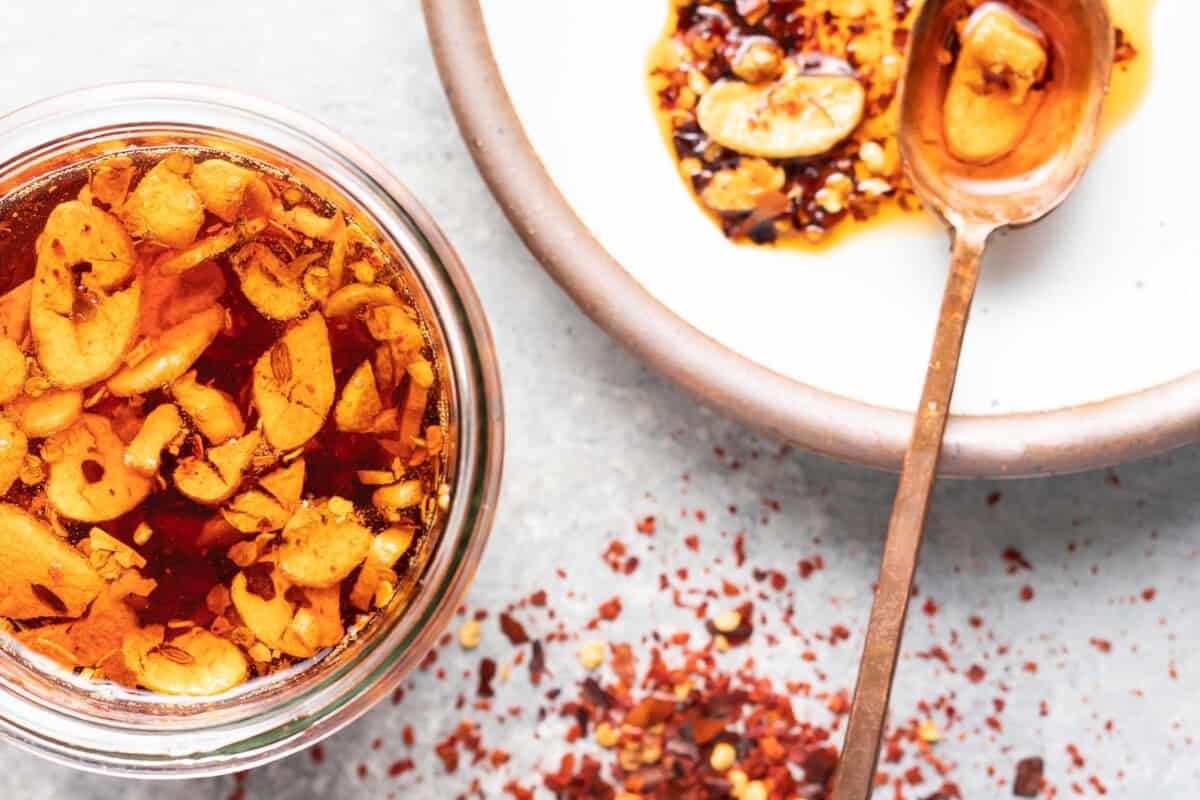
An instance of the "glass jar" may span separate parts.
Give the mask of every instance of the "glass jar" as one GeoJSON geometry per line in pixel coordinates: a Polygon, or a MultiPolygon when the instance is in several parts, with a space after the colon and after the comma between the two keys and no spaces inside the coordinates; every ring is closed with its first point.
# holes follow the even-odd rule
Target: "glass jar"
{"type": "Polygon", "coordinates": [[[154,695],[86,681],[25,650],[8,637],[0,637],[0,737],[41,756],[72,766],[112,775],[179,778],[228,773],[254,767],[307,747],[351,722],[392,691],[436,643],[454,615],[482,555],[495,508],[502,468],[503,428],[499,376],[488,325],[465,269],[441,232],[407,189],[376,160],[326,127],[302,115],[260,99],[213,87],[168,83],[132,83],[91,88],[42,101],[0,118],[0,195],[83,155],[104,153],[129,143],[186,143],[241,152],[284,169],[356,216],[390,254],[408,267],[407,285],[430,329],[446,389],[447,482],[453,487],[410,595],[322,658],[250,683],[223,696],[200,699],[154,695]]]}

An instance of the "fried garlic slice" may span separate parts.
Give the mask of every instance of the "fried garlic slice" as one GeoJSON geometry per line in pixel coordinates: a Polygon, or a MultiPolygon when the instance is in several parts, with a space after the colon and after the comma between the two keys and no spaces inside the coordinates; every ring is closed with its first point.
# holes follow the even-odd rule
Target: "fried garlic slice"
{"type": "Polygon", "coordinates": [[[319,588],[335,586],[364,561],[372,540],[371,532],[354,520],[324,520],[285,529],[278,553],[279,569],[289,581],[300,585],[319,588]]]}
{"type": "Polygon", "coordinates": [[[400,303],[400,299],[391,287],[381,284],[352,283],[334,292],[325,302],[322,310],[330,319],[356,313],[359,309],[382,305],[396,305],[400,303]]]}
{"type": "Polygon", "coordinates": [[[211,696],[221,694],[243,683],[249,675],[249,664],[241,649],[229,641],[201,628],[192,628],[167,642],[162,641],[161,626],[150,626],[159,630],[148,628],[126,637],[123,647],[125,660],[136,674],[138,683],[148,689],[165,694],[192,696],[211,696]]]}
{"type": "Polygon", "coordinates": [[[340,587],[333,586],[326,588],[304,588],[303,593],[307,602],[296,609],[294,616],[282,636],[283,643],[291,653],[307,652],[309,656],[324,648],[338,645],[345,634],[341,619],[340,599],[340,587]]]}
{"type": "Polygon", "coordinates": [[[288,584],[269,561],[263,561],[246,568],[233,577],[230,587],[230,598],[242,621],[257,638],[273,649],[283,650],[282,637],[294,614],[295,605],[286,598],[288,584]]]}
{"type": "Polygon", "coordinates": [[[111,422],[103,416],[86,413],[68,429],[47,440],[42,452],[53,451],[56,457],[49,461],[49,473],[45,488],[47,500],[61,516],[81,522],[97,523],[115,519],[139,505],[149,493],[152,485],[150,480],[128,468],[125,463],[125,444],[115,433],[111,422]]]}
{"type": "Polygon", "coordinates": [[[370,611],[377,588],[382,581],[389,580],[394,582],[396,578],[393,567],[412,545],[416,531],[412,526],[393,526],[373,537],[368,553],[350,594],[349,599],[352,606],[362,611],[370,611]]]}
{"type": "Polygon", "coordinates": [[[99,209],[73,200],[55,207],[35,245],[37,259],[30,301],[29,322],[40,362],[47,377],[60,388],[83,388],[109,376],[118,368],[137,330],[141,281],[134,275],[135,255],[131,239],[116,218],[99,209]],[[82,270],[81,280],[88,314],[77,314],[76,269],[82,270]]]}
{"type": "Polygon", "coordinates": [[[253,372],[253,399],[262,421],[265,438],[272,447],[284,451],[294,450],[304,444],[321,430],[332,406],[336,389],[327,324],[321,314],[311,314],[302,320],[291,324],[283,335],[256,363],[253,372]]]}
{"type": "Polygon", "coordinates": [[[244,436],[208,450],[205,458],[193,456],[180,460],[172,476],[176,487],[183,495],[200,504],[214,506],[225,502],[235,493],[262,439],[261,432],[255,430],[244,436]]]}
{"type": "Polygon", "coordinates": [[[379,341],[393,343],[402,351],[411,351],[419,349],[424,343],[424,337],[419,324],[404,307],[396,305],[376,305],[369,308],[365,316],[365,323],[371,336],[379,341]]]}
{"type": "Polygon", "coordinates": [[[946,146],[955,158],[973,164],[987,164],[1012,152],[1026,135],[1043,100],[1044,91],[1034,88],[1044,80],[1049,61],[1042,35],[1034,26],[1003,5],[992,3],[978,8],[968,20],[961,35],[961,49],[945,95],[943,116],[946,146]]]}
{"type": "Polygon", "coordinates": [[[165,403],[156,407],[145,419],[138,433],[125,449],[125,462],[128,467],[148,478],[154,477],[158,472],[161,465],[161,453],[183,430],[183,421],[177,406],[170,403],[165,403]]]}
{"type": "Polygon", "coordinates": [[[267,318],[280,321],[295,319],[312,307],[313,302],[302,285],[302,277],[306,264],[302,258],[286,264],[266,245],[259,242],[253,242],[244,246],[231,256],[231,263],[241,282],[242,292],[255,308],[267,318]]]}
{"type": "Polygon", "coordinates": [[[372,495],[372,503],[389,522],[399,522],[401,518],[400,511],[418,506],[423,500],[425,495],[424,486],[420,480],[405,480],[375,490],[372,495]]]}
{"type": "Polygon", "coordinates": [[[79,390],[59,390],[51,389],[36,397],[24,396],[13,403],[12,408],[16,415],[18,423],[27,436],[31,438],[46,438],[65,430],[77,421],[83,412],[83,392],[79,390]]]}
{"type": "Polygon", "coordinates": [[[222,514],[229,523],[243,533],[254,533],[279,530],[288,524],[300,502],[303,493],[306,465],[302,458],[285,467],[263,476],[259,482],[261,489],[253,489],[239,495],[226,507],[222,509],[222,514]]]}
{"type": "Polygon", "coordinates": [[[775,159],[810,157],[827,152],[848,136],[862,120],[866,98],[862,83],[852,75],[821,75],[799,74],[768,84],[753,84],[731,80],[719,81],[703,95],[696,110],[698,124],[712,140],[740,154],[775,159]]]}
{"type": "Polygon", "coordinates": [[[191,172],[190,180],[206,210],[227,223],[233,223],[241,216],[249,196],[254,205],[262,205],[264,194],[269,205],[270,192],[256,172],[222,159],[212,158],[197,164],[191,172]]]}
{"type": "Polygon", "coordinates": [[[114,211],[118,211],[124,203],[131,187],[135,169],[132,159],[123,156],[106,159],[90,170],[89,187],[94,198],[114,211]]]}
{"type": "Polygon", "coordinates": [[[384,408],[376,383],[373,369],[370,361],[364,361],[351,375],[343,389],[334,411],[335,423],[339,430],[357,433],[369,432],[384,408]]]}
{"type": "Polygon", "coordinates": [[[170,389],[178,404],[208,441],[217,446],[244,433],[245,425],[241,412],[231,396],[221,390],[197,383],[195,371],[189,371],[172,383],[170,389]]]}
{"type": "Polygon", "coordinates": [[[158,163],[143,176],[120,210],[120,217],[132,237],[148,239],[169,248],[182,249],[193,245],[204,221],[204,209],[198,194],[187,179],[172,169],[167,160],[158,163]]]}
{"type": "Polygon", "coordinates": [[[344,635],[340,611],[340,589],[336,586],[325,588],[301,587],[293,585],[275,565],[276,554],[272,553],[237,574],[230,586],[230,599],[246,627],[266,646],[296,658],[310,658],[320,649],[338,644],[344,635]]]}
{"type": "Polygon", "coordinates": [[[11,504],[0,504],[0,552],[4,553],[6,567],[0,574],[0,616],[18,620],[48,617],[80,617],[104,587],[104,582],[82,555],[59,538],[46,526],[27,512],[11,504]]]}
{"type": "Polygon", "coordinates": [[[225,309],[219,305],[214,305],[165,331],[153,343],[148,353],[135,363],[119,371],[108,380],[108,387],[115,396],[124,397],[142,394],[165,387],[188,371],[222,330],[225,323],[225,309]]]}

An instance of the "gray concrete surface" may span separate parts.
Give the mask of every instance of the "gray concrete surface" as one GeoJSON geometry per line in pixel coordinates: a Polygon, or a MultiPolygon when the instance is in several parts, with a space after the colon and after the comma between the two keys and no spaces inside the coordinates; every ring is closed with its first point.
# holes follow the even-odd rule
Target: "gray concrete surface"
{"type": "MultiPolygon", "coordinates": [[[[453,124],[428,52],[417,0],[312,0],[244,2],[9,0],[0,27],[0,109],[86,84],[127,79],[181,79],[229,84],[291,105],[330,123],[377,155],[410,185],[436,215],[468,264],[491,316],[506,382],[509,432],[507,482],[487,557],[469,598],[471,608],[496,606],[546,586],[556,598],[573,588],[559,615],[577,629],[611,593],[622,593],[627,611],[599,636],[634,642],[656,627],[702,632],[695,619],[672,608],[654,579],[666,566],[688,565],[696,586],[750,583],[751,566],[775,566],[787,574],[797,624],[807,637],[845,623],[853,637],[841,645],[785,639],[774,648],[758,637],[750,649],[763,673],[819,681],[827,689],[850,685],[895,479],[786,450],[706,411],[638,364],[580,314],[523,249],[477,175],[453,124]],[[613,537],[626,541],[643,562],[634,576],[615,578],[598,556],[613,537]],[[827,568],[802,582],[796,561],[820,552],[827,568]],[[741,529],[747,536],[747,565],[734,566],[730,537],[741,529]],[[635,519],[656,514],[659,532],[652,540],[633,533],[635,519]],[[701,553],[687,551],[681,538],[693,532],[701,537],[701,553]],[[680,518],[682,509],[706,509],[707,521],[680,518]],[[816,663],[798,658],[811,647],[816,663]]],[[[938,489],[919,584],[940,610],[913,616],[894,710],[899,718],[919,717],[918,700],[947,694],[964,719],[936,748],[969,799],[1007,796],[1014,760],[1041,754],[1061,797],[1099,795],[1087,778],[1095,774],[1113,797],[1194,798],[1200,782],[1193,736],[1200,718],[1200,664],[1194,647],[1200,544],[1200,451],[1190,449],[1116,470],[1022,484],[956,483],[938,489]],[[1002,551],[1019,547],[1035,569],[1008,575],[1002,551]],[[936,644],[947,648],[951,665],[914,656],[936,644]],[[969,664],[984,665],[988,676],[976,686],[963,678],[969,664]],[[1073,769],[1065,747],[1077,743],[1087,764],[1073,769]],[[1031,603],[1017,599],[1025,583],[1036,591],[1031,603]],[[1108,654],[1088,642],[1093,637],[1112,642],[1108,654]],[[985,619],[979,630],[966,624],[973,613],[985,619]]],[[[445,775],[429,746],[466,716],[481,720],[487,742],[515,754],[502,770],[483,772],[483,790],[492,797],[510,776],[534,785],[534,769],[557,762],[563,724],[557,719],[496,723],[488,714],[454,710],[455,698],[474,684],[459,677],[484,654],[511,659],[512,650],[489,622],[480,652],[465,654],[453,646],[441,656],[448,680],[418,672],[402,705],[381,707],[325,744],[322,763],[304,753],[244,777],[248,798],[452,797],[465,788],[468,775],[445,775]],[[418,769],[397,779],[386,777],[387,764],[409,753],[399,740],[404,724],[416,729],[418,769]]],[[[63,800],[229,797],[237,785],[231,777],[178,784],[141,784],[82,775],[0,746],[0,797],[63,800]]],[[[569,685],[582,675],[571,643],[548,649],[553,685],[569,685]]],[[[523,670],[498,688],[498,707],[533,701],[523,670]]],[[[819,702],[796,699],[798,713],[822,722],[829,718],[819,702]]],[[[927,797],[937,788],[930,775],[905,797],[927,797]]],[[[531,630],[546,629],[546,618],[530,616],[531,630]]],[[[777,619],[783,599],[766,604],[777,619]]]]}

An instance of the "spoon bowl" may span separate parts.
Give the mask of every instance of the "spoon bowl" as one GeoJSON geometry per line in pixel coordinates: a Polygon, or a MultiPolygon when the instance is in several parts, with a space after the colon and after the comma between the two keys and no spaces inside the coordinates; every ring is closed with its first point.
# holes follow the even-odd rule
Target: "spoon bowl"
{"type": "Polygon", "coordinates": [[[943,131],[942,104],[949,78],[949,67],[939,59],[953,35],[954,22],[971,12],[967,0],[925,0],[911,31],[909,49],[899,92],[898,138],[908,180],[922,202],[958,231],[966,227],[990,229],[1033,223],[1061,204],[1079,181],[1097,149],[1101,115],[1111,76],[1115,36],[1105,0],[1010,0],[1003,4],[1037,25],[1045,35],[1049,64],[1041,109],[1019,147],[993,163],[975,165],[956,160],[948,152],[943,131]]]}

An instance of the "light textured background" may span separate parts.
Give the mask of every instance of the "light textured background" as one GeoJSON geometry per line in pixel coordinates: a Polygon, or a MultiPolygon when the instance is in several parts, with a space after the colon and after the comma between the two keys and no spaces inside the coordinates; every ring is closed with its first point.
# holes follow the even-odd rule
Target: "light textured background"
{"type": "MultiPolygon", "coordinates": [[[[506,486],[488,553],[469,599],[472,608],[507,603],[543,586],[561,598],[568,584],[577,591],[560,616],[576,626],[616,590],[627,600],[621,621],[599,632],[607,639],[634,641],[656,626],[700,632],[696,621],[671,609],[654,585],[665,564],[691,566],[695,585],[748,584],[751,565],[778,567],[788,573],[798,626],[809,636],[846,623],[853,639],[836,647],[812,640],[816,664],[800,662],[801,645],[786,638],[773,649],[759,636],[752,651],[763,671],[797,679],[823,671],[830,689],[850,684],[895,479],[785,450],[709,413],[634,361],[579,313],[523,249],[477,175],[453,124],[429,55],[417,0],[129,1],[121,3],[9,0],[0,25],[0,109],[89,83],[131,79],[178,79],[222,83],[267,96],[325,120],[374,153],[415,190],[439,220],[470,268],[492,320],[506,385],[509,433],[506,486]],[[633,545],[643,564],[630,578],[613,578],[598,556],[614,536],[633,545]],[[796,560],[814,553],[822,554],[828,567],[806,582],[796,577],[796,560]],[[746,531],[748,565],[733,567],[729,534],[746,531]],[[632,532],[635,518],[657,515],[660,533],[651,541],[632,532]],[[681,539],[692,532],[702,537],[701,554],[687,553],[681,539]],[[681,508],[707,510],[707,522],[680,518],[681,508]]],[[[1200,593],[1196,572],[1200,541],[1200,452],[1192,450],[1103,473],[1017,484],[955,483],[938,489],[919,584],[941,607],[935,618],[914,614],[906,649],[911,655],[938,643],[948,648],[956,673],[935,661],[906,657],[894,709],[903,718],[915,716],[918,699],[950,693],[967,722],[937,748],[970,799],[1006,796],[995,780],[1010,777],[1015,758],[1041,753],[1062,796],[1096,794],[1085,778],[1097,774],[1114,797],[1193,798],[1200,781],[1192,736],[1200,719],[1194,612],[1200,593]],[[1035,571],[1009,576],[1000,555],[1009,545],[1022,549],[1035,571]],[[1000,733],[984,727],[995,697],[1007,700],[1000,733]],[[972,687],[961,674],[973,662],[987,667],[988,679],[972,687]],[[1071,771],[1065,745],[1078,743],[1089,763],[1071,771]],[[1018,588],[1027,582],[1037,590],[1033,603],[1018,603],[1018,588]],[[1153,602],[1129,599],[1151,585],[1159,590],[1153,602]],[[1089,645],[1091,636],[1113,641],[1108,655],[1089,645]],[[985,617],[982,632],[965,625],[970,613],[985,617]],[[1036,676],[1020,669],[1027,659],[1040,663],[1036,676]],[[984,499],[996,490],[1003,498],[991,507],[984,499]],[[1051,714],[1037,716],[1043,698],[1051,714]]],[[[508,659],[513,651],[489,623],[479,654],[445,650],[446,682],[418,673],[403,705],[381,707],[327,742],[323,764],[303,754],[248,775],[244,785],[249,798],[452,797],[465,787],[464,776],[445,776],[428,747],[470,712],[454,711],[455,698],[475,683],[456,679],[484,653],[508,659]],[[398,737],[405,723],[417,729],[419,768],[399,781],[384,776],[388,763],[408,754],[398,737]],[[365,782],[354,775],[360,761],[370,768],[365,782]]],[[[136,784],[73,773],[0,745],[0,797],[57,800],[229,797],[232,777],[169,785],[136,784]]],[[[561,722],[492,724],[481,714],[487,743],[514,751],[513,763],[483,780],[490,797],[509,776],[531,783],[534,765],[554,763],[561,722]]],[[[571,644],[548,650],[555,686],[580,678],[571,644]]],[[[533,700],[523,672],[498,690],[498,707],[533,700]]],[[[820,704],[796,701],[799,714],[825,720],[820,704]]],[[[545,632],[545,617],[529,617],[531,631],[545,632]]],[[[923,798],[936,788],[928,783],[908,795],[923,798]]]]}

